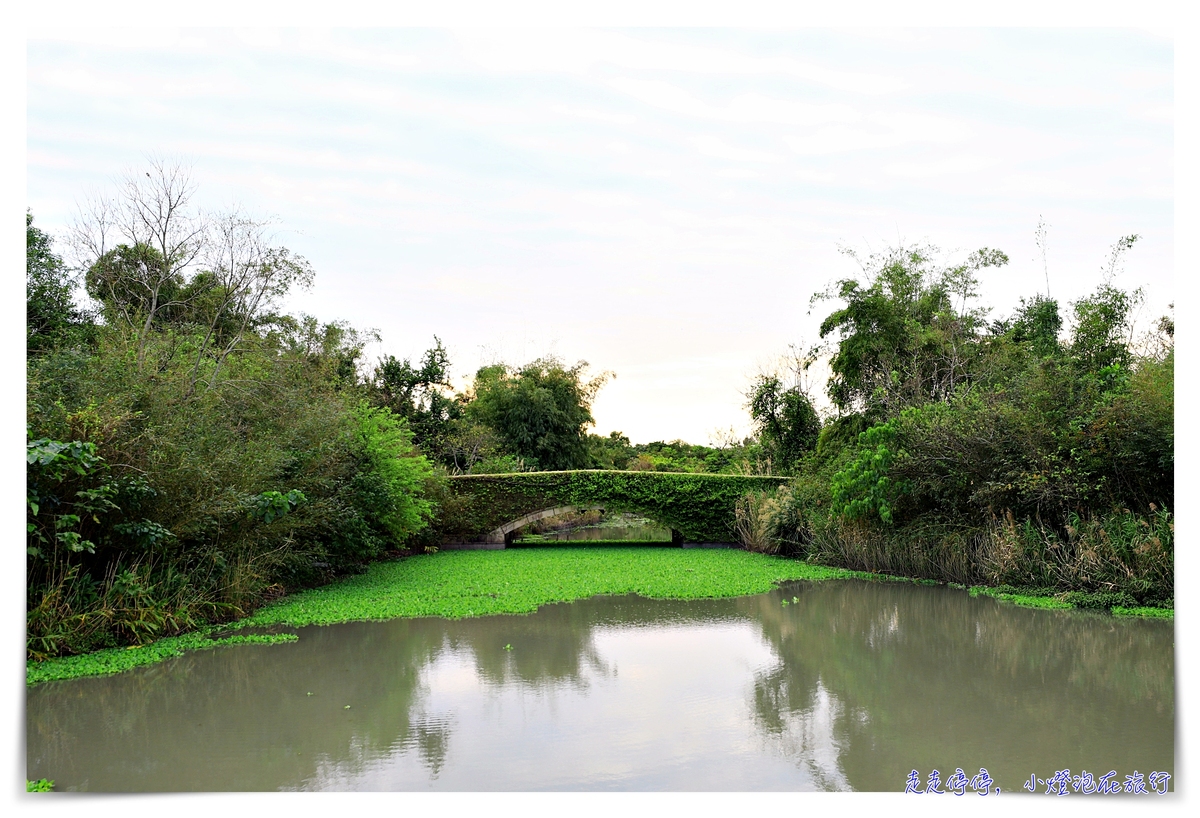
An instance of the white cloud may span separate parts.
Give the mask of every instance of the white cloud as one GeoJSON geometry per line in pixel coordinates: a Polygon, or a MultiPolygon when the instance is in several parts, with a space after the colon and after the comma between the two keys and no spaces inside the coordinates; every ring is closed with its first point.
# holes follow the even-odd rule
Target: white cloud
{"type": "MultiPolygon", "coordinates": [[[[1127,32],[850,32],[508,31],[484,32],[251,32],[245,44],[230,30],[81,34],[74,40],[32,39],[28,46],[27,166],[29,203],[43,228],[56,229],[84,189],[155,152],[191,155],[208,201],[238,200],[274,215],[318,268],[316,289],[295,303],[322,316],[381,328],[384,351],[418,356],[436,333],[462,355],[454,364],[466,371],[517,326],[529,339],[514,355],[549,345],[619,373],[596,405],[600,427],[622,428],[637,440],[679,437],[701,442],[712,429],[746,422],[740,391],[756,360],[814,332],[807,297],[846,269],[834,246],[918,235],[948,246],[999,246],[1015,259],[1033,255],[1031,232],[1040,212],[1052,223],[1054,291],[1070,298],[1093,286],[1097,259],[1118,234],[1144,233],[1129,274],[1172,299],[1173,121],[1169,48],[1140,40],[1127,52],[1109,47],[1141,36],[1127,32]]],[[[1002,312],[1042,275],[1014,265],[987,283],[989,300],[1002,312]]]]}
{"type": "Polygon", "coordinates": [[[716,137],[708,135],[691,137],[691,142],[702,155],[742,162],[759,162],[774,163],[781,160],[778,156],[767,152],[730,146],[722,140],[716,137]]]}
{"type": "Polygon", "coordinates": [[[904,80],[890,75],[834,69],[785,57],[763,57],[742,53],[732,49],[675,42],[651,35],[639,36],[592,30],[539,29],[530,31],[492,30],[461,31],[456,34],[466,56],[492,71],[519,71],[580,72],[606,65],[636,71],[665,71],[703,75],[764,76],[775,75],[797,79],[836,90],[869,95],[896,93],[908,87],[904,80]]]}

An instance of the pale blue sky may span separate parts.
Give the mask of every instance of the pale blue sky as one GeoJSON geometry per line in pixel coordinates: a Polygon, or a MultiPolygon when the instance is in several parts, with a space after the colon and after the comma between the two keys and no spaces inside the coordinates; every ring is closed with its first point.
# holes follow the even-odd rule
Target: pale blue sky
{"type": "Polygon", "coordinates": [[[594,405],[598,432],[620,429],[636,441],[677,438],[704,443],[717,428],[748,429],[742,394],[754,372],[793,343],[814,342],[819,314],[806,315],[810,294],[855,269],[836,249],[926,240],[953,251],[998,246],[1013,262],[983,279],[984,300],[1000,315],[1045,285],[1032,234],[1040,214],[1049,224],[1049,285],[1060,300],[1078,297],[1096,286],[1108,248],[1121,234],[1142,234],[1116,283],[1147,288],[1146,324],[1173,300],[1173,48],[1169,39],[1132,29],[814,30],[343,30],[334,32],[203,30],[40,34],[27,44],[27,202],[41,227],[60,233],[82,193],[103,187],[149,152],[190,158],[206,205],[239,204],[277,217],[282,241],[314,262],[317,284],[289,306],[382,332],[370,355],[418,356],[438,334],[449,348],[458,377],[497,357],[515,364],[548,352],[617,373],[594,405]]]}

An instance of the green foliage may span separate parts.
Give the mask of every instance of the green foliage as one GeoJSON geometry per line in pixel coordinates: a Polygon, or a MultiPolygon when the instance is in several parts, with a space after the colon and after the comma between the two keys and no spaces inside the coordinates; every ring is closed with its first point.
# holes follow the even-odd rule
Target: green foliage
{"type": "Polygon", "coordinates": [[[748,406],[756,433],[766,455],[778,469],[787,470],[795,466],[805,454],[815,449],[821,430],[821,422],[808,397],[798,385],[787,389],[776,375],[761,375],[752,389],[748,406]]]}
{"type": "Polygon", "coordinates": [[[1173,618],[1173,608],[1139,606],[1129,594],[1121,592],[1090,592],[1075,591],[1056,594],[1053,588],[1020,588],[1009,585],[1001,585],[996,587],[979,586],[970,588],[971,596],[984,595],[1010,602],[1021,606],[1048,609],[1067,609],[1074,608],[1109,611],[1115,616],[1138,616],[1152,618],[1173,618]]]}
{"type": "MultiPolygon", "coordinates": [[[[362,403],[371,390],[358,373],[362,350],[369,338],[342,322],[320,323],[313,315],[283,316],[273,311],[291,288],[308,285],[313,271],[300,256],[266,243],[263,224],[236,214],[201,220],[185,207],[191,191],[184,177],[156,164],[144,185],[159,186],[131,205],[160,202],[167,210],[146,210],[151,220],[114,247],[101,234],[72,236],[93,254],[84,279],[105,318],[86,338],[42,330],[31,300],[30,327],[39,342],[27,362],[28,461],[27,466],[27,650],[31,659],[141,643],[228,620],[292,588],[324,582],[408,541],[432,514],[424,494],[434,483],[429,463],[414,448],[405,422],[362,403]]],[[[28,219],[30,282],[70,289],[71,283],[45,237],[28,219]]]]}
{"type": "Polygon", "coordinates": [[[1073,591],[1062,595],[1062,601],[1079,608],[1098,610],[1108,610],[1114,607],[1120,607],[1129,608],[1137,606],[1137,602],[1130,594],[1122,592],[1095,592],[1073,591]]]}
{"type": "Polygon", "coordinates": [[[625,469],[629,467],[630,460],[635,456],[633,446],[629,438],[619,431],[613,431],[606,437],[589,433],[586,439],[589,457],[589,466],[593,468],[608,469],[625,469]]]}
{"type": "Polygon", "coordinates": [[[1174,619],[1174,612],[1173,608],[1162,608],[1138,606],[1139,607],[1128,607],[1114,606],[1110,612],[1115,616],[1130,616],[1165,619],[1174,619]]]}
{"type": "Polygon", "coordinates": [[[544,358],[532,362],[515,371],[500,363],[480,369],[475,376],[474,395],[466,410],[468,417],[493,429],[508,453],[516,454],[532,467],[544,469],[570,469],[590,466],[585,430],[595,422],[589,408],[606,375],[587,381],[582,380],[586,361],[569,368],[554,358],[544,358]]]}
{"type": "Polygon", "coordinates": [[[453,532],[471,539],[479,539],[490,531],[534,511],[566,505],[602,505],[609,511],[639,512],[665,526],[679,531],[688,542],[735,542],[735,505],[749,491],[781,485],[782,478],[754,476],[611,471],[560,471],[499,475],[465,475],[448,478],[451,489],[461,497],[470,498],[454,521],[445,521],[447,538],[453,532]]]}
{"type": "Polygon", "coordinates": [[[717,448],[676,440],[668,442],[657,441],[629,446],[629,454],[622,468],[634,471],[679,472],[707,474],[743,474],[749,471],[748,460],[756,454],[752,445],[745,441],[739,445],[717,448]]]}
{"type": "Polygon", "coordinates": [[[174,534],[152,521],[132,516],[154,492],[141,477],[113,478],[107,462],[96,453],[96,444],[82,441],[65,442],[43,438],[27,442],[27,554],[42,566],[66,555],[84,553],[95,555],[98,546],[108,549],[131,545],[148,551],[173,538],[174,534]]]}
{"type": "Polygon", "coordinates": [[[900,495],[907,491],[907,485],[889,476],[889,470],[898,453],[895,447],[897,425],[894,420],[870,428],[859,435],[859,449],[856,455],[844,468],[833,475],[831,482],[831,509],[833,513],[856,519],[876,517],[885,524],[893,523],[893,511],[900,495]]]}
{"type": "Polygon", "coordinates": [[[285,494],[273,490],[260,493],[254,500],[254,504],[251,511],[251,516],[265,523],[270,523],[280,519],[296,509],[299,505],[307,500],[304,494],[297,490],[291,490],[285,494]]]}
{"type": "Polygon", "coordinates": [[[26,280],[27,316],[27,354],[35,354],[70,342],[86,328],[88,316],[73,304],[71,277],[61,258],[54,252],[51,237],[33,225],[33,215],[27,211],[27,276],[26,280]]]}
{"type": "Polygon", "coordinates": [[[1060,352],[1059,336],[1062,328],[1062,320],[1060,316],[1057,301],[1037,294],[1031,300],[1021,299],[1020,306],[1008,329],[1011,338],[1014,343],[1026,345],[1035,356],[1042,358],[1055,356],[1060,352]]]}
{"type": "Polygon", "coordinates": [[[995,587],[977,586],[970,588],[970,596],[988,596],[1024,607],[1054,610],[1063,609],[1070,609],[1075,606],[1071,603],[1046,594],[1024,592],[1020,589],[1012,588],[1008,586],[995,587]]]}
{"type": "Polygon", "coordinates": [[[1066,438],[1078,470],[1094,489],[1092,493],[1100,502],[1146,509],[1153,503],[1170,506],[1174,501],[1174,392],[1173,388],[1174,354],[1170,351],[1163,361],[1142,360],[1119,388],[1103,395],[1092,410],[1071,425],[1072,436],[1066,438]]]}
{"type": "Polygon", "coordinates": [[[453,460],[452,449],[455,423],[461,416],[464,402],[445,395],[451,386],[449,379],[450,363],[449,356],[440,339],[435,336],[435,346],[425,352],[419,364],[414,365],[407,359],[401,360],[389,355],[377,365],[370,383],[371,398],[374,404],[388,409],[406,421],[413,434],[414,443],[429,456],[449,465],[453,460]]]}
{"type": "Polygon", "coordinates": [[[856,411],[891,416],[905,405],[948,396],[967,377],[969,361],[964,348],[978,333],[985,311],[966,307],[976,297],[977,273],[984,268],[1003,266],[1009,260],[1003,253],[985,248],[971,254],[965,262],[947,266],[938,263],[936,247],[898,247],[862,259],[846,251],[861,264],[866,282],[853,278],[839,280],[827,291],[816,295],[812,300],[837,299],[845,304],[822,320],[820,338],[836,335],[838,342],[831,361],[832,374],[827,393],[841,412],[856,411]]]}
{"type": "Polygon", "coordinates": [[[750,439],[739,444],[716,447],[687,443],[681,440],[632,444],[627,436],[620,432],[613,432],[607,437],[590,434],[586,437],[592,468],[619,470],[721,474],[740,474],[749,471],[749,462],[760,453],[750,439]]]}
{"type": "Polygon", "coordinates": [[[54,791],[55,781],[43,778],[35,781],[31,780],[27,780],[27,792],[49,792],[54,791]]]}
{"type": "Polygon", "coordinates": [[[183,305],[182,297],[186,281],[177,270],[165,266],[164,258],[158,250],[146,243],[136,243],[132,245],[121,244],[99,257],[87,270],[85,278],[87,294],[102,305],[102,313],[109,324],[121,322],[135,325],[146,319],[160,322],[181,314],[183,305]]]}
{"type": "Polygon", "coordinates": [[[157,663],[183,654],[188,651],[243,644],[279,644],[297,641],[296,634],[235,634],[220,636],[221,628],[213,626],[179,636],[166,637],[145,645],[100,650],[83,655],[62,657],[27,663],[26,685],[84,677],[111,675],[138,667],[157,663]]]}
{"type": "Polygon", "coordinates": [[[1073,325],[1070,352],[1080,371],[1088,373],[1098,373],[1109,367],[1128,367],[1132,359],[1128,344],[1130,331],[1130,314],[1143,299],[1140,289],[1129,293],[1104,283],[1092,294],[1073,303],[1073,325]]]}
{"type": "Polygon", "coordinates": [[[1121,257],[1137,239],[1132,235],[1116,243],[1101,287],[1072,304],[1069,342],[1059,342],[1062,323],[1057,302],[1041,295],[1023,301],[1012,317],[983,330],[983,310],[966,308],[974,293],[976,271],[1003,263],[1002,255],[980,253],[955,267],[939,267],[930,248],[895,248],[862,261],[866,282],[848,278],[818,297],[839,297],[846,306],[826,317],[821,333],[838,337],[829,395],[844,413],[820,433],[814,461],[805,461],[808,473],[839,463],[830,480],[835,510],[850,518],[902,526],[952,517],[983,531],[998,514],[1045,521],[1063,537],[1070,513],[1121,508],[1146,509],[1173,504],[1173,360],[1170,319],[1161,320],[1154,355],[1137,358],[1130,347],[1132,310],[1141,301],[1141,291],[1125,292],[1111,285],[1121,257]],[[890,426],[891,442],[868,446],[857,440],[873,424],[890,426]]]}
{"type": "Polygon", "coordinates": [[[372,408],[363,400],[355,410],[357,441],[362,462],[354,479],[360,488],[359,496],[368,502],[360,502],[360,508],[373,525],[391,534],[392,545],[397,546],[426,525],[430,515],[430,503],[422,495],[424,484],[432,475],[432,469],[425,457],[414,448],[411,433],[404,419],[395,417],[387,408],[372,408]]]}

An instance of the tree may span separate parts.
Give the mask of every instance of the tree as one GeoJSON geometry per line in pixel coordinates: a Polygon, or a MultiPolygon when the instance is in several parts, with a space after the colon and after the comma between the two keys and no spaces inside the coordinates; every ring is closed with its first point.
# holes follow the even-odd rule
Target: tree
{"type": "Polygon", "coordinates": [[[406,419],[417,443],[427,454],[444,459],[455,460],[454,446],[450,440],[452,422],[462,415],[461,403],[445,393],[451,386],[449,379],[450,362],[448,353],[439,338],[435,337],[435,346],[425,352],[418,365],[414,366],[408,359],[401,360],[389,355],[375,367],[370,386],[376,403],[389,409],[396,415],[406,419]]]}
{"type": "Polygon", "coordinates": [[[1062,320],[1060,316],[1057,301],[1039,294],[1028,300],[1021,298],[1020,306],[1012,321],[1009,331],[1014,342],[1026,344],[1037,357],[1044,358],[1057,354],[1060,348],[1059,341],[1059,334],[1062,328],[1062,320]]]}
{"type": "Polygon", "coordinates": [[[602,469],[626,469],[634,455],[633,447],[629,438],[620,431],[613,431],[606,437],[588,433],[587,440],[592,467],[602,469]]]}
{"type": "Polygon", "coordinates": [[[1094,293],[1072,303],[1073,317],[1071,353],[1081,371],[1094,373],[1111,366],[1129,367],[1131,359],[1130,345],[1132,328],[1129,317],[1134,308],[1141,303],[1143,296],[1141,289],[1129,293],[1107,284],[1101,284],[1094,293]]]}
{"type": "Polygon", "coordinates": [[[476,374],[473,388],[474,396],[467,408],[468,417],[494,429],[505,448],[538,468],[550,470],[585,468],[590,465],[586,429],[594,423],[590,408],[595,395],[608,377],[607,373],[586,381],[582,378],[588,363],[581,361],[569,369],[553,356],[534,360],[517,371],[501,364],[481,368],[476,374]]]}
{"type": "Polygon", "coordinates": [[[224,213],[207,215],[192,203],[197,188],[187,167],[152,158],[147,171],[128,173],[114,197],[94,197],[76,213],[71,240],[85,273],[87,292],[99,303],[106,323],[132,333],[139,371],[144,364],[151,331],[172,325],[200,334],[191,345],[193,358],[185,396],[190,396],[203,379],[213,389],[229,356],[239,349],[248,332],[272,320],[281,298],[295,286],[309,287],[314,274],[307,260],[284,247],[274,246],[267,231],[269,223],[236,209],[224,213]]]}
{"type": "Polygon", "coordinates": [[[173,312],[177,314],[184,303],[178,300],[185,284],[183,276],[176,274],[158,279],[152,292],[146,283],[162,266],[162,256],[149,244],[137,243],[132,245],[120,244],[95,260],[85,272],[85,284],[88,295],[101,304],[101,313],[108,324],[137,328],[145,317],[151,323],[144,330],[161,327],[173,312]]]}
{"type": "Polygon", "coordinates": [[[198,348],[189,389],[194,389],[206,359],[213,362],[208,384],[214,385],[223,363],[244,338],[246,332],[268,317],[270,312],[293,286],[310,287],[313,279],[313,271],[307,260],[285,248],[270,246],[266,232],[267,222],[255,219],[235,210],[211,220],[211,233],[206,244],[205,270],[190,281],[191,294],[187,299],[197,322],[206,326],[204,337],[198,348]]]}
{"type": "Polygon", "coordinates": [[[179,296],[187,272],[205,249],[207,226],[201,212],[191,203],[197,188],[187,167],[152,157],[147,171],[127,173],[116,199],[95,198],[78,213],[72,228],[73,245],[89,273],[89,292],[106,304],[109,319],[123,319],[134,332],[138,368],[143,367],[148,336],[164,312],[182,305],[179,296]],[[108,243],[117,236],[124,239],[120,246],[111,255],[108,243]]]}
{"type": "Polygon", "coordinates": [[[858,262],[866,279],[848,278],[835,282],[826,292],[816,294],[812,300],[839,299],[845,304],[826,317],[819,328],[822,340],[836,334],[838,342],[831,361],[832,374],[828,393],[840,411],[861,411],[878,416],[894,416],[905,406],[944,399],[967,378],[971,342],[976,336],[986,311],[968,307],[977,295],[977,273],[984,268],[1004,266],[1009,260],[1003,252],[984,248],[971,253],[964,262],[947,266],[937,263],[938,250],[930,246],[900,246],[862,258],[850,250],[842,250],[858,262]]]}
{"type": "Polygon", "coordinates": [[[762,374],[758,378],[749,396],[748,406],[759,441],[768,457],[780,468],[787,469],[794,465],[803,455],[815,448],[821,429],[821,422],[810,400],[799,385],[785,387],[777,375],[762,374]]]}
{"type": "Polygon", "coordinates": [[[74,305],[72,298],[73,285],[70,274],[60,256],[53,252],[51,237],[33,225],[33,216],[28,211],[26,215],[27,231],[27,354],[45,351],[57,345],[85,320],[86,316],[74,305]]]}

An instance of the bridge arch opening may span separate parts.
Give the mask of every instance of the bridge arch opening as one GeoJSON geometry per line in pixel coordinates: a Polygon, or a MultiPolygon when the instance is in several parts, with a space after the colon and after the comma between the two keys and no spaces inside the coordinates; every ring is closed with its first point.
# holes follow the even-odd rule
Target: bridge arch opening
{"type": "Polygon", "coordinates": [[[672,531],[672,542],[679,545],[709,546],[737,542],[735,522],[737,501],[748,492],[776,488],[786,480],[765,476],[587,470],[486,475],[456,475],[449,478],[450,489],[458,498],[454,514],[446,519],[441,540],[444,548],[504,548],[522,527],[566,512],[602,508],[609,512],[634,513],[672,531]]]}
{"type": "MultiPolygon", "coordinates": [[[[603,514],[610,509],[608,504],[571,504],[551,507],[528,513],[493,530],[485,538],[485,542],[492,545],[511,546],[522,530],[537,522],[571,514],[579,514],[591,511],[597,511],[603,514]]],[[[654,519],[652,515],[643,514],[637,515],[653,522],[657,526],[670,532],[672,545],[683,545],[683,536],[680,532],[654,519]]]]}

